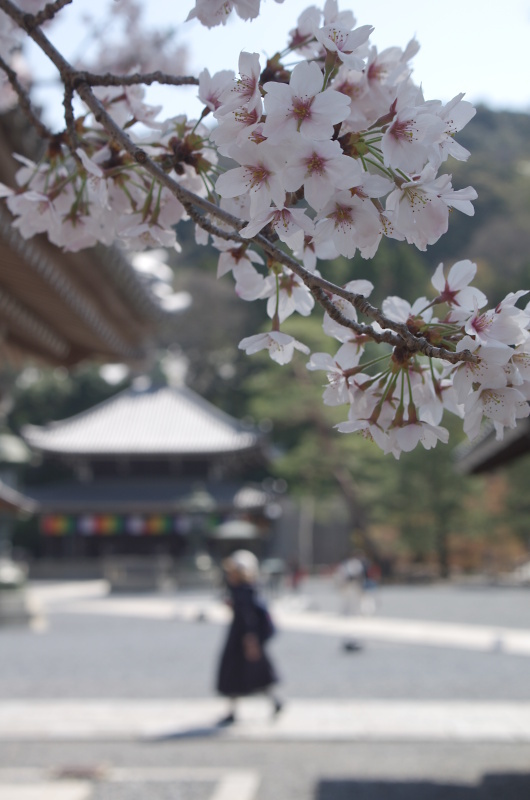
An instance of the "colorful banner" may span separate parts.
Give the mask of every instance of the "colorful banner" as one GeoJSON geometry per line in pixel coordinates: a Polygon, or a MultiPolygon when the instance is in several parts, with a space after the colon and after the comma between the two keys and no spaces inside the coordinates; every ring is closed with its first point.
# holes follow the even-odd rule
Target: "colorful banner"
{"type": "Polygon", "coordinates": [[[75,534],[83,536],[112,536],[122,534],[136,536],[146,536],[185,535],[189,534],[191,530],[209,530],[217,526],[221,521],[221,517],[209,514],[207,518],[188,515],[114,515],[110,514],[98,515],[84,515],[80,516],[70,515],[49,514],[40,517],[40,530],[43,535],[50,536],[61,536],[75,534]]]}
{"type": "Polygon", "coordinates": [[[40,523],[41,527],[41,532],[46,535],[57,536],[61,536],[73,533],[75,530],[75,519],[72,517],[57,515],[41,517],[40,523]]]}

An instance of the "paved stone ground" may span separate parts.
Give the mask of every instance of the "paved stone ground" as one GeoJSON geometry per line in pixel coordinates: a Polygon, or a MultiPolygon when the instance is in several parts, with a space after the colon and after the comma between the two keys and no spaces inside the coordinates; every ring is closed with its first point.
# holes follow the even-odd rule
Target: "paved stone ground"
{"type": "Polygon", "coordinates": [[[283,676],[282,691],[287,699],[285,714],[272,724],[263,701],[248,701],[241,707],[242,724],[220,734],[213,725],[224,705],[212,692],[216,661],[225,633],[226,611],[214,596],[189,592],[166,597],[108,597],[101,584],[39,585],[35,594],[44,616],[34,630],[11,628],[0,629],[0,800],[269,800],[494,800],[527,800],[530,796],[530,593],[526,590],[478,586],[390,587],[380,590],[374,616],[346,620],[338,615],[339,601],[329,581],[308,581],[298,595],[282,596],[273,602],[280,633],[270,649],[283,676]],[[344,651],[343,642],[353,637],[364,645],[359,652],[344,651]]]}
{"type": "Polygon", "coordinates": [[[3,800],[21,800],[18,796],[6,793],[4,786],[34,786],[40,780],[39,794],[29,800],[94,800],[93,794],[59,796],[57,789],[68,783],[80,788],[110,786],[110,791],[120,791],[119,800],[135,800],[135,784],[144,783],[149,787],[142,800],[159,800],[155,792],[170,786],[178,800],[193,800],[186,793],[192,786],[205,794],[204,800],[355,800],[463,800],[528,800],[530,750],[527,746],[495,744],[410,743],[396,742],[377,743],[293,742],[289,744],[240,742],[236,747],[226,742],[201,741],[164,741],[148,747],[139,743],[110,742],[60,743],[12,743],[2,748],[3,759],[11,764],[24,762],[33,765],[31,775],[23,776],[15,771],[0,770],[3,800]],[[84,766],[88,777],[91,769],[100,769],[99,781],[79,776],[84,766]],[[128,781],[113,782],[113,773],[121,769],[128,781]],[[68,775],[68,769],[79,777],[56,778],[62,773],[68,775]],[[210,781],[205,781],[205,764],[210,771],[210,781]],[[49,793],[42,792],[47,784],[49,793]]]}

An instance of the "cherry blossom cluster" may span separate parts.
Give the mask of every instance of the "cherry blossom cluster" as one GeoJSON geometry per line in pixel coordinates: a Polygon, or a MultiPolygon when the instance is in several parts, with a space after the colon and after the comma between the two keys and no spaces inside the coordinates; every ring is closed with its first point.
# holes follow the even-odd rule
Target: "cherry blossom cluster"
{"type": "Polygon", "coordinates": [[[239,212],[248,222],[240,234],[248,239],[267,226],[301,258],[308,248],[312,254],[322,243],[332,244],[334,253],[351,259],[358,250],[364,258],[373,257],[383,236],[409,241],[423,251],[447,231],[450,208],[472,216],[476,192],[470,187],[454,191],[449,174],[437,175],[448,156],[464,160],[470,154],[456,142],[454,136],[474,115],[475,109],[459,95],[446,105],[438,101],[425,101],[421,91],[411,80],[409,61],[418,48],[412,41],[404,51],[395,47],[380,53],[369,45],[370,26],[357,27],[352,12],[339,12],[335,0],[327,0],[323,13],[312,7],[302,14],[285,53],[305,56],[290,72],[281,64],[282,53],[262,65],[258,54],[242,53],[239,60],[239,76],[234,82],[230,72],[201,75],[202,92],[218,123],[211,136],[220,153],[240,164],[219,177],[215,189],[222,198],[239,198],[239,212]]]}
{"type": "MultiPolygon", "coordinates": [[[[65,63],[8,0],[0,0],[8,28],[1,47],[18,25],[41,46],[59,70],[65,87],[66,131],[49,138],[46,154],[37,164],[20,157],[15,187],[0,187],[19,233],[26,238],[44,231],[57,246],[71,250],[116,242],[132,250],[177,246],[177,224],[190,216],[195,223],[197,244],[210,244],[219,251],[218,276],[232,272],[237,296],[248,301],[265,300],[272,329],[245,338],[238,346],[250,354],[264,350],[279,364],[289,363],[295,350],[310,355],[308,347],[280,329],[291,314],[311,315],[316,303],[324,308],[324,332],[341,345],[335,355],[312,353],[307,368],[327,372],[326,405],[349,404],[348,420],[338,426],[341,432],[359,432],[396,457],[420,444],[429,449],[449,436],[440,423],[445,410],[463,417],[466,434],[475,438],[484,417],[493,421],[498,435],[529,413],[530,310],[516,306],[525,291],[509,295],[494,310],[482,311],[488,299],[470,284],[477,268],[469,260],[453,265],[446,278],[441,264],[431,281],[437,294],[434,300],[387,298],[379,311],[367,301],[373,287],[367,279],[335,287],[322,273],[325,262],[339,257],[372,259],[383,237],[405,241],[423,251],[447,232],[451,210],[473,215],[474,188],[454,189],[445,165],[448,159],[466,160],[470,154],[455,139],[476,111],[459,93],[448,103],[427,99],[412,78],[411,60],[419,48],[415,41],[379,52],[371,42],[372,26],[358,26],[351,10],[340,11],[336,0],[326,0],[322,10],[312,5],[301,14],[284,50],[267,59],[256,53],[241,51],[237,67],[211,74],[205,68],[197,79],[175,77],[182,64],[183,51],[164,52],[163,38],[142,32],[136,0],[120,0],[129,18],[128,37],[134,48],[115,48],[114,63],[103,59],[98,70],[123,71],[117,79],[86,73],[87,65],[65,63]],[[162,107],[147,103],[144,86],[156,80],[170,84],[195,83],[204,109],[198,121],[183,115],[161,118],[162,107]],[[76,92],[87,107],[76,119],[71,99],[76,92]]],[[[209,27],[225,23],[233,9],[245,21],[257,18],[261,0],[198,0],[189,17],[209,27]]],[[[16,85],[4,68],[11,90],[16,85]]]]}
{"type": "MultiPolygon", "coordinates": [[[[231,13],[234,9],[239,17],[244,20],[251,20],[258,17],[260,10],[261,0],[196,0],[196,4],[194,8],[188,16],[188,20],[196,18],[204,25],[210,28],[221,24],[225,25],[231,13]]],[[[278,3],[283,3],[283,0],[274,0],[278,3]]]]}
{"type": "MultiPolygon", "coordinates": [[[[128,249],[141,250],[161,247],[178,247],[175,226],[187,216],[184,207],[174,194],[151,177],[124,151],[114,146],[107,134],[88,118],[80,132],[81,143],[73,152],[65,143],[63,136],[55,137],[49,147],[49,157],[38,164],[20,156],[15,157],[23,164],[16,174],[17,190],[0,184],[0,195],[6,197],[7,206],[15,218],[14,225],[25,239],[45,231],[53,243],[66,250],[75,251],[92,246],[99,242],[108,245],[118,242],[128,249]]],[[[133,87],[99,89],[102,101],[118,124],[129,127],[139,121],[155,129],[157,135],[141,133],[136,139],[155,162],[162,165],[166,173],[175,177],[183,187],[199,196],[207,193],[207,177],[216,159],[215,152],[203,149],[208,132],[200,125],[191,128],[185,116],[177,117],[159,125],[153,122],[153,109],[142,101],[143,87],[133,87]]]]}
{"type": "MultiPolygon", "coordinates": [[[[450,364],[407,353],[404,348],[396,348],[388,355],[366,358],[367,338],[339,325],[326,315],[323,323],[325,332],[342,343],[334,356],[324,353],[312,353],[307,369],[326,371],[328,381],[323,398],[326,405],[349,405],[348,420],[336,426],[342,432],[357,432],[374,440],[384,451],[398,458],[402,451],[408,452],[420,443],[427,449],[434,447],[438,441],[447,442],[449,434],[440,424],[445,410],[464,419],[463,429],[471,440],[478,435],[483,418],[491,419],[498,438],[502,438],[505,428],[514,428],[517,420],[530,414],[530,302],[523,311],[514,304],[528,292],[522,291],[508,295],[495,309],[481,311],[488,301],[483,293],[469,284],[476,274],[476,264],[466,260],[453,264],[446,278],[441,263],[431,281],[438,294],[434,299],[418,298],[413,305],[398,296],[385,299],[382,308],[388,319],[406,325],[410,331],[455,352],[467,349],[474,354],[476,360],[450,364]],[[444,316],[434,316],[434,309],[440,309],[444,316]]],[[[350,290],[368,296],[374,287],[367,281],[354,281],[347,286],[350,290]]],[[[355,322],[357,315],[351,305],[342,303],[342,312],[355,322]]]]}

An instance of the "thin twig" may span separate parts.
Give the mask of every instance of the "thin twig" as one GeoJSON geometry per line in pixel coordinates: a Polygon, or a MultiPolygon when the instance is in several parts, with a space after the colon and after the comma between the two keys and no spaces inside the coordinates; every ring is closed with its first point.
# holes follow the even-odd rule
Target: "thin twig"
{"type": "Polygon", "coordinates": [[[49,21],[64,7],[72,3],[74,0],[55,0],[55,2],[48,3],[41,11],[34,15],[27,15],[31,20],[30,24],[34,26],[41,26],[44,22],[49,21]]]}
{"type": "Polygon", "coordinates": [[[80,83],[85,83],[91,86],[117,86],[150,85],[153,83],[157,83],[165,85],[181,86],[190,85],[199,85],[199,80],[192,76],[175,76],[159,71],[147,73],[137,73],[130,75],[115,75],[111,73],[100,74],[83,71],[77,71],[73,80],[74,89],[80,83]]]}
{"type": "Polygon", "coordinates": [[[0,67],[5,73],[10,84],[16,93],[19,99],[19,106],[41,138],[46,139],[52,138],[53,134],[42,122],[38,117],[33,109],[32,105],[27,92],[19,82],[17,74],[4,60],[0,55],[0,67]]]}
{"type": "Polygon", "coordinates": [[[64,115],[66,126],[69,136],[69,142],[70,150],[79,160],[79,158],[75,152],[79,144],[79,138],[77,134],[74,114],[73,109],[73,88],[68,84],[64,84],[64,92],[63,105],[65,110],[64,115]]]}

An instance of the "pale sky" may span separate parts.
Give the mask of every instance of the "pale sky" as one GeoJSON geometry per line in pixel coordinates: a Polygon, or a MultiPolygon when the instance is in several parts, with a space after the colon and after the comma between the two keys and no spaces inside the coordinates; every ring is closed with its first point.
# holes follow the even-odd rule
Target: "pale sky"
{"type": "MultiPolygon", "coordinates": [[[[530,111],[530,0],[506,0],[501,4],[488,3],[483,0],[464,0],[452,4],[423,0],[408,0],[404,4],[393,0],[339,0],[339,9],[352,9],[359,24],[372,24],[375,28],[370,41],[380,49],[395,45],[403,47],[415,35],[422,48],[413,61],[414,79],[422,85],[426,99],[448,100],[461,91],[466,93],[466,99],[476,103],[481,101],[496,109],[530,111]]],[[[271,55],[286,44],[288,31],[293,27],[300,12],[309,5],[324,5],[317,0],[285,0],[282,5],[270,0],[262,0],[263,14],[255,22],[244,22],[235,17],[226,26],[208,30],[195,21],[179,26],[179,41],[188,45],[191,56],[191,70],[195,75],[205,66],[212,72],[222,69],[236,69],[240,49],[271,55]]],[[[75,43],[81,40],[83,31],[78,14],[106,7],[108,0],[75,0],[62,13],[67,21],[49,36],[67,53],[75,52],[75,43]]],[[[179,0],[170,4],[165,0],[146,0],[146,21],[150,26],[180,25],[194,5],[193,0],[179,0]]],[[[192,99],[193,91],[179,98],[179,108],[172,107],[168,115],[184,111],[193,116],[201,107],[192,99]]],[[[46,75],[45,63],[40,59],[34,62],[42,76],[46,75]]],[[[153,102],[161,102],[159,92],[150,96],[153,102]]]]}

